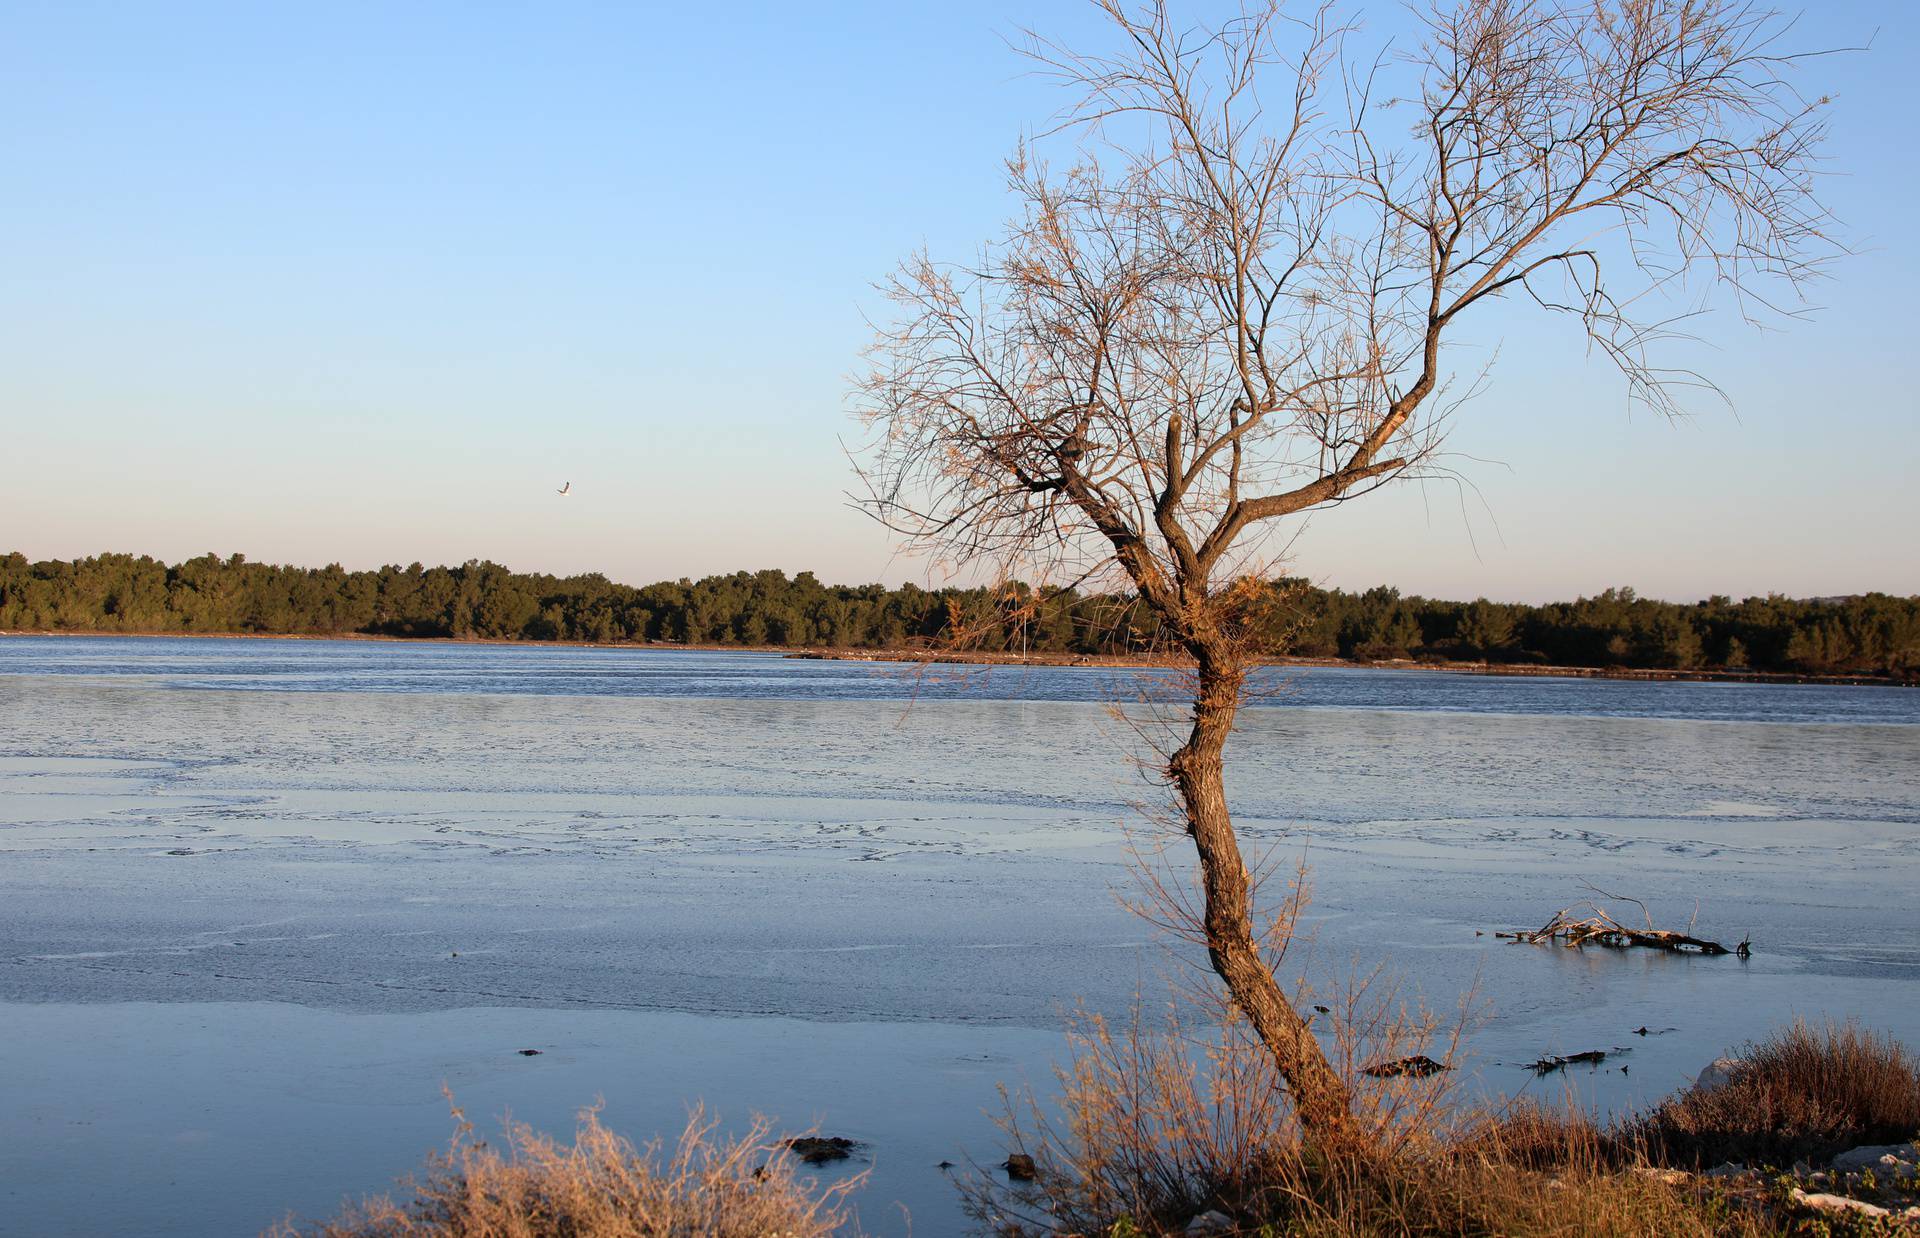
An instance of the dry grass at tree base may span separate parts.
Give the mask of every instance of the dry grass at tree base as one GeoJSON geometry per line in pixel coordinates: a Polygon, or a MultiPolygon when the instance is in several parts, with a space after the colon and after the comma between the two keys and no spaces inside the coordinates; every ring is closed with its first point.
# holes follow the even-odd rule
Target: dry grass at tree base
{"type": "Polygon", "coordinates": [[[1761,1235],[1779,1232],[1762,1211],[1728,1196],[1704,1196],[1619,1166],[1599,1131],[1580,1120],[1530,1113],[1516,1134],[1493,1122],[1464,1145],[1413,1148],[1381,1159],[1322,1160],[1294,1144],[1270,1149],[1192,1210],[1159,1215],[1122,1213],[1110,1219],[1047,1217],[1046,1187],[1027,1196],[1021,1218],[999,1210],[975,1213],[989,1231],[1006,1235],[1079,1234],[1131,1238],[1136,1235],[1183,1235],[1195,1217],[1218,1209],[1231,1219],[1231,1233],[1342,1238],[1378,1235],[1699,1235],[1761,1235]],[[1524,1143],[1550,1127],[1556,1136],[1551,1148],[1527,1148],[1524,1143]],[[1550,1163],[1534,1168],[1524,1163],[1531,1154],[1550,1163]]]}
{"type": "Polygon", "coordinates": [[[573,1143],[563,1144],[520,1123],[507,1122],[505,1151],[471,1139],[471,1127],[456,1108],[457,1131],[448,1152],[434,1156],[425,1173],[409,1182],[413,1197],[400,1203],[385,1197],[360,1202],[335,1220],[309,1227],[286,1223],[269,1231],[270,1238],[766,1238],[820,1238],[840,1231],[850,1219],[844,1198],[864,1180],[864,1174],[848,1175],[823,1187],[801,1179],[765,1120],[756,1118],[744,1135],[730,1140],[716,1135],[717,1122],[696,1108],[670,1152],[658,1140],[641,1149],[600,1125],[595,1109],[582,1112],[573,1143]]]}
{"type": "Polygon", "coordinates": [[[1602,1127],[1571,1106],[1523,1102],[1478,1117],[1416,1099],[1445,1087],[1444,1080],[1398,1078],[1361,1085],[1356,1097],[1382,1145],[1376,1154],[1329,1159],[1316,1154],[1287,1121],[1257,1047],[1233,1033],[1199,1044],[1176,1026],[1110,1031],[1096,1021],[1077,1030],[1058,1120],[1031,1109],[1009,1111],[1008,1130],[1035,1159],[1034,1181],[1013,1185],[980,1175],[969,1184],[968,1211],[984,1229],[1004,1235],[1178,1235],[1205,1212],[1221,1212],[1235,1233],[1270,1235],[1721,1235],[1910,1233],[1896,1222],[1810,1216],[1790,1202],[1788,1179],[1768,1172],[1716,1180],[1681,1172],[1741,1159],[1755,1167],[1785,1167],[1798,1155],[1825,1156],[1860,1144],[1902,1141],[1920,1134],[1920,1068],[1898,1044],[1853,1028],[1794,1026],[1749,1049],[1725,1086],[1682,1093],[1645,1117],[1602,1127]]]}

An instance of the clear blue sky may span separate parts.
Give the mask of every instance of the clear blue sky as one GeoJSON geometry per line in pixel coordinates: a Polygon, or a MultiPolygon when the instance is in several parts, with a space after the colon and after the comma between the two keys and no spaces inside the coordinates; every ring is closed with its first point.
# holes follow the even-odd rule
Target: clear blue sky
{"type": "MultiPolygon", "coordinates": [[[[1002,41],[1024,22],[1068,38],[1095,25],[1079,3],[736,5],[173,4],[0,3],[0,547],[48,558],[122,549],[175,559],[208,550],[310,564],[495,559],[522,570],[603,571],[627,582],[773,566],[841,581],[924,579],[927,570],[846,506],[846,387],[877,303],[869,286],[916,245],[963,257],[1007,215],[999,162],[1058,102],[1002,41]]],[[[1720,319],[1694,357],[1733,398],[1680,425],[1626,412],[1618,382],[1558,326],[1514,329],[1488,395],[1458,415],[1452,445],[1479,494],[1406,488],[1316,518],[1295,546],[1295,568],[1325,584],[1536,600],[1627,584],[1663,597],[1920,589],[1920,424],[1911,377],[1920,271],[1913,80],[1920,38],[1914,5],[1858,1],[1815,5],[1800,21],[1808,44],[1875,43],[1871,53],[1815,66],[1809,87],[1836,95],[1830,195],[1862,253],[1838,265],[1815,322],[1768,336],[1720,319]]],[[[1383,37],[1400,10],[1368,4],[1383,37]]]]}

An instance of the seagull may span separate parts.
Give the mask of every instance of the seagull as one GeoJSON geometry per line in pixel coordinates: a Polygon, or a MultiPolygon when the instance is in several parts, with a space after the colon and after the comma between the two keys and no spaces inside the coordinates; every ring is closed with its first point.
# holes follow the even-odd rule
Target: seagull
{"type": "Polygon", "coordinates": [[[565,496],[569,494],[571,486],[571,482],[569,481],[560,489],[556,492],[561,496],[565,496]]]}

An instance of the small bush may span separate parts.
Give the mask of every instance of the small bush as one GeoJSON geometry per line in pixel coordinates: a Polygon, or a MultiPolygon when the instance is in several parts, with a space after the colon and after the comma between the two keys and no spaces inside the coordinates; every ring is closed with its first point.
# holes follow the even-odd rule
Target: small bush
{"type": "Polygon", "coordinates": [[[1817,1029],[1799,1023],[1743,1050],[1740,1064],[1722,1086],[1684,1091],[1624,1128],[1623,1135],[1659,1163],[1694,1169],[1729,1162],[1785,1167],[1800,1159],[1820,1161],[1854,1146],[1904,1141],[1920,1133],[1920,1065],[1899,1043],[1848,1024],[1817,1029]]]}
{"type": "Polygon", "coordinates": [[[1056,1145],[1042,1161],[1050,1168],[1032,1188],[1002,1188],[976,1195],[974,1215],[999,1235],[1178,1236],[1200,1211],[1218,1209],[1234,1218],[1234,1233],[1273,1238],[1366,1238],[1377,1235],[1509,1235],[1530,1238],[1630,1235],[1677,1235],[1683,1238],[1755,1238],[1783,1231],[1762,1206],[1689,1184],[1669,1182],[1626,1159],[1608,1133],[1578,1114],[1527,1105],[1446,1139],[1407,1144],[1396,1153],[1329,1160],[1296,1141],[1274,1141],[1255,1162],[1228,1162],[1235,1175],[1212,1183],[1211,1193],[1195,1178],[1192,1148],[1164,1154],[1138,1144],[1073,1155],[1056,1145]],[[1131,1190],[1087,1191],[1087,1183],[1111,1175],[1124,1162],[1141,1178],[1131,1190]],[[1150,1184],[1182,1182],[1177,1192],[1150,1184]]]}
{"type": "MultiPolygon", "coordinates": [[[[1189,1023],[1177,1000],[1155,1021],[1137,1004],[1128,1022],[1117,1026],[1084,1011],[1070,1021],[1058,1119],[1034,1103],[1008,1104],[1002,1124],[1012,1144],[1035,1161],[1032,1181],[1005,1189],[983,1177],[963,1182],[963,1205],[985,1230],[1003,1232],[1103,1233],[1122,1220],[1147,1234],[1216,1207],[1240,1214],[1278,1179],[1309,1166],[1298,1163],[1304,1141],[1272,1057],[1232,1005],[1209,997],[1193,1008],[1201,1017],[1189,1023]]],[[[1425,1010],[1405,1003],[1395,987],[1372,974],[1356,978],[1314,1010],[1329,1026],[1331,1059],[1351,1085],[1355,1114],[1369,1146],[1386,1159],[1441,1138],[1454,1081],[1449,1071],[1369,1074],[1366,1064],[1407,1059],[1432,1049],[1450,1061],[1459,1038],[1425,1010]]]]}
{"type": "Polygon", "coordinates": [[[414,1197],[400,1205],[383,1196],[350,1207],[337,1219],[308,1228],[286,1223],[269,1231],[269,1238],[697,1238],[826,1238],[848,1221],[844,1197],[865,1178],[860,1174],[818,1189],[800,1181],[766,1120],[757,1118],[744,1136],[731,1140],[716,1139],[716,1123],[696,1108],[669,1155],[658,1140],[640,1149],[601,1126],[593,1108],[582,1112],[574,1141],[564,1145],[522,1123],[506,1123],[506,1155],[470,1137],[472,1128],[456,1108],[456,1134],[447,1152],[434,1155],[425,1174],[409,1181],[414,1197]]]}
{"type": "Polygon", "coordinates": [[[1190,1031],[1171,1010],[1164,1025],[1150,1028],[1137,1006],[1130,1021],[1117,1029],[1098,1016],[1080,1015],[1068,1033],[1070,1064],[1060,1071],[1062,1130],[1036,1104],[1021,1108],[1010,1103],[1003,1123],[1012,1142],[1032,1155],[1035,1165],[1031,1183],[1006,1190],[979,1176],[962,1184],[968,1214],[992,1232],[1104,1233],[1123,1218],[1132,1218],[1147,1233],[1156,1218],[1171,1220],[1199,1213],[1224,1192],[1239,1193],[1263,1180],[1277,1151],[1298,1141],[1270,1056],[1253,1050],[1231,1025],[1212,1035],[1190,1031]]]}
{"type": "Polygon", "coordinates": [[[1812,1029],[1800,1024],[1746,1050],[1745,1062],[1724,1088],[1681,1093],[1646,1116],[1603,1127],[1569,1103],[1520,1102],[1489,1115],[1424,1102],[1439,1080],[1394,1080],[1398,1094],[1385,1094],[1350,1067],[1364,1057],[1340,1052],[1374,1150],[1331,1160],[1303,1140],[1263,1052],[1230,1024],[1204,1036],[1173,1021],[1149,1028],[1137,1017],[1123,1029],[1086,1019],[1074,1029],[1059,1116],[1009,1114],[1009,1134],[1038,1164],[1036,1180],[1021,1185],[976,1178],[968,1202],[973,1217],[998,1234],[1179,1234],[1198,1213],[1217,1210],[1233,1218],[1238,1233],[1336,1238],[1364,1235],[1716,1235],[1731,1238],[1803,1231],[1783,1188],[1769,1193],[1757,1181],[1723,1182],[1672,1172],[1734,1161],[1785,1166],[1798,1157],[1821,1159],[1858,1144],[1903,1141],[1920,1131],[1920,1095],[1913,1058],[1895,1042],[1848,1026],[1812,1029]]]}

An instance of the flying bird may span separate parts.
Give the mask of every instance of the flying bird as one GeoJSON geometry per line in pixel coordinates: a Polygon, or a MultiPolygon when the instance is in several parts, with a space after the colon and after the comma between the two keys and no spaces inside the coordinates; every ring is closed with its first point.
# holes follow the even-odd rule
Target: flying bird
{"type": "Polygon", "coordinates": [[[571,482],[569,481],[561,488],[557,492],[560,496],[565,496],[569,494],[571,486],[571,482]]]}

